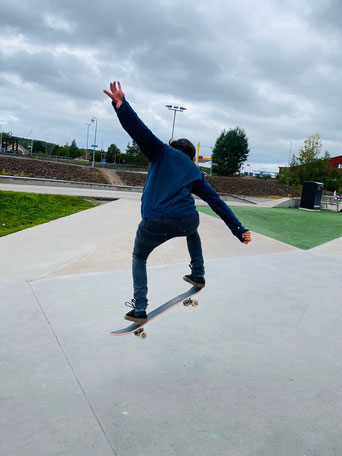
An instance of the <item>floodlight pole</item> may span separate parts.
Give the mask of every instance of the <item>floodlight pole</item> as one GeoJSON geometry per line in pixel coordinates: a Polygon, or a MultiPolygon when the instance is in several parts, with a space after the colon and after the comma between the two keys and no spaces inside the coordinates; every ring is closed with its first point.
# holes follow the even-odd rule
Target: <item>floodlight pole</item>
{"type": "Polygon", "coordinates": [[[165,105],[168,109],[174,111],[173,124],[172,128],[172,132],[171,139],[173,139],[175,125],[176,113],[178,112],[182,112],[187,109],[185,107],[181,107],[170,105],[165,105]]]}

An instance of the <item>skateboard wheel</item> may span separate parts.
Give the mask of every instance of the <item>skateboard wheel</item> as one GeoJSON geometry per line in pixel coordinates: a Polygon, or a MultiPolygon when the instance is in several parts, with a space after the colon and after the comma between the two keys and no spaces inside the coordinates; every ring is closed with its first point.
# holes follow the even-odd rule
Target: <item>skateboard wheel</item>
{"type": "Polygon", "coordinates": [[[191,304],[191,299],[187,299],[183,301],[183,305],[186,306],[192,305],[191,304]]]}
{"type": "Polygon", "coordinates": [[[143,340],[146,339],[147,335],[144,331],[139,334],[139,338],[143,340]]]}
{"type": "Polygon", "coordinates": [[[196,300],[195,299],[192,303],[193,308],[194,307],[197,307],[199,304],[200,303],[196,300]]]}
{"type": "Polygon", "coordinates": [[[135,332],[134,330],[134,335],[138,337],[140,337],[140,335],[143,331],[144,333],[144,329],[142,328],[137,329],[135,332]]]}

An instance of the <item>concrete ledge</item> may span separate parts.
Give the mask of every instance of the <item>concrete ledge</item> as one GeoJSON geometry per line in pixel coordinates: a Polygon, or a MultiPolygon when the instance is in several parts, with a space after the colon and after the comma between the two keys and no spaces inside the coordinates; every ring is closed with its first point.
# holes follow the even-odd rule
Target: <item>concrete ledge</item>
{"type": "Polygon", "coordinates": [[[50,179],[24,177],[6,176],[0,175],[0,183],[16,184],[27,185],[36,185],[62,187],[84,188],[88,188],[104,190],[113,191],[121,191],[142,192],[143,187],[120,186],[107,184],[93,183],[73,181],[69,181],[50,179]]]}
{"type": "Polygon", "coordinates": [[[299,208],[300,200],[299,198],[288,198],[284,201],[282,201],[278,204],[276,204],[272,207],[283,208],[299,208]]]}

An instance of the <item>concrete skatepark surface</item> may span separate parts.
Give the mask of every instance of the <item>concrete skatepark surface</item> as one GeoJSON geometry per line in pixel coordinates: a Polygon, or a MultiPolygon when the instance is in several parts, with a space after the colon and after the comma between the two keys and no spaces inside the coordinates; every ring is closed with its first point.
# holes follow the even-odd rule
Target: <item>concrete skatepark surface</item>
{"type": "MultiPolygon", "coordinates": [[[[0,287],[1,291],[0,454],[13,456],[96,455],[181,455],[279,456],[340,455],[342,450],[341,371],[342,334],[341,283],[341,238],[309,251],[303,251],[254,233],[252,243],[246,247],[235,239],[222,221],[201,213],[200,231],[206,262],[206,287],[198,296],[199,308],[177,307],[147,326],[148,339],[142,341],[132,335],[113,338],[109,332],[126,326],[124,302],[132,299],[131,254],[135,232],[140,218],[139,201],[130,194],[111,203],[1,238],[0,287]]],[[[174,239],[152,253],[149,264],[149,311],[187,289],[181,277],[189,271],[185,239],[174,239]]]]}

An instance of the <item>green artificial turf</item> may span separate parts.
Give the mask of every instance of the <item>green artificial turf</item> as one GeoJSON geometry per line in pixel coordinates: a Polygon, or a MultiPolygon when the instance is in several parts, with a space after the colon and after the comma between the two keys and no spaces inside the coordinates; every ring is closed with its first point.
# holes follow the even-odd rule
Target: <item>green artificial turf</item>
{"type": "MultiPolygon", "coordinates": [[[[251,230],[269,237],[299,248],[307,250],[342,236],[342,213],[337,213],[325,211],[320,211],[314,212],[288,208],[265,208],[232,206],[231,208],[236,216],[245,227],[251,230]]],[[[210,207],[200,206],[197,209],[202,212],[218,217],[210,207]]]]}
{"type": "Polygon", "coordinates": [[[95,206],[93,203],[84,200],[78,197],[71,196],[42,194],[14,192],[8,191],[0,191],[0,237],[40,224],[81,211],[95,206]]]}

